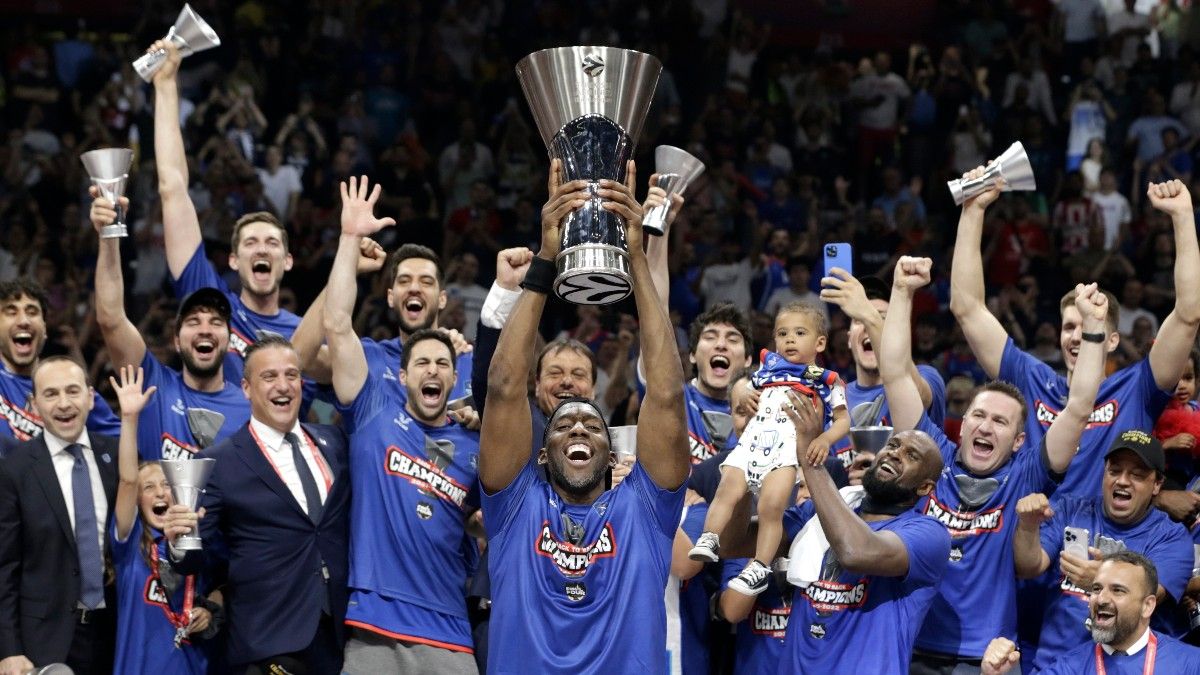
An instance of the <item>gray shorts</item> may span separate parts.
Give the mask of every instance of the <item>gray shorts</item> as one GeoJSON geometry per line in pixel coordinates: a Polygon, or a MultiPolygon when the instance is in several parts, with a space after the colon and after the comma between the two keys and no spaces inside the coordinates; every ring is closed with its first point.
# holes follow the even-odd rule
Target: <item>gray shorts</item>
{"type": "Polygon", "coordinates": [[[406,642],[380,635],[370,631],[354,628],[346,644],[343,671],[349,675],[377,675],[383,673],[400,673],[407,675],[478,675],[477,665],[471,653],[459,652],[423,644],[406,642]]]}

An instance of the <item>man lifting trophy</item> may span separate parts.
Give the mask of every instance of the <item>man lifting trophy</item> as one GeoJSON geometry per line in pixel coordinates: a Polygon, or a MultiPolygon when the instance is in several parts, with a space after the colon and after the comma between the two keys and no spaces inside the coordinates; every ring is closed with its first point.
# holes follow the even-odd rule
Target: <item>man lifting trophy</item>
{"type": "Polygon", "coordinates": [[[554,290],[562,299],[575,304],[606,305],[628,298],[632,290],[625,225],[621,217],[601,207],[600,181],[606,179],[623,182],[662,68],[660,61],[651,55],[619,48],[578,46],[542,50],[527,56],[516,65],[516,73],[551,159],[561,160],[563,181],[586,180],[589,201],[569,214],[563,223],[554,290]]]}

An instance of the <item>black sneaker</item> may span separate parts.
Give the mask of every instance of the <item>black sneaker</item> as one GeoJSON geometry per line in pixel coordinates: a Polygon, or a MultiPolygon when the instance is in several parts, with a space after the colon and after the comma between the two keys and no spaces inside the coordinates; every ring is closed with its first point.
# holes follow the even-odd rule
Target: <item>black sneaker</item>
{"type": "Polygon", "coordinates": [[[704,532],[697,541],[694,547],[690,550],[689,555],[690,560],[714,563],[719,561],[719,535],[714,532],[704,532]]]}
{"type": "Polygon", "coordinates": [[[757,560],[752,560],[738,576],[729,581],[728,588],[748,596],[755,596],[766,590],[771,572],[770,568],[757,560]]]}

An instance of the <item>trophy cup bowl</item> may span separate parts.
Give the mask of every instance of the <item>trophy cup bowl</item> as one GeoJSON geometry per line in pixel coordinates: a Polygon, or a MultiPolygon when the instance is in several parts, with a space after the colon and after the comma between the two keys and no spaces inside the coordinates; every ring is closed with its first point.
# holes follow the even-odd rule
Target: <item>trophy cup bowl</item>
{"type": "Polygon", "coordinates": [[[609,432],[612,443],[612,450],[622,457],[636,457],[637,453],[636,443],[637,429],[637,425],[622,425],[609,427],[609,432]]]}
{"type": "Polygon", "coordinates": [[[852,445],[857,453],[868,452],[874,454],[879,452],[889,440],[893,432],[893,426],[872,426],[852,427],[849,432],[852,445]]]}
{"type": "Polygon", "coordinates": [[[131,149],[121,148],[106,148],[85,152],[80,158],[90,178],[103,196],[112,203],[117,215],[114,223],[100,229],[100,238],[113,238],[126,237],[128,233],[120,200],[124,193],[132,160],[133,153],[131,149]]]}
{"type": "MultiPolygon", "coordinates": [[[[184,505],[194,512],[197,508],[202,494],[217,460],[210,458],[198,458],[181,460],[163,460],[159,462],[176,503],[184,505]]],[[[201,539],[197,531],[179,537],[174,544],[175,549],[185,551],[202,549],[201,539]]]]}
{"type": "MultiPolygon", "coordinates": [[[[217,46],[221,44],[219,36],[189,5],[185,4],[176,21],[163,39],[173,42],[178,48],[182,57],[217,46]]],[[[146,82],[150,82],[154,74],[166,59],[166,49],[159,49],[144,54],[137,59],[132,64],[139,76],[146,82]]]]}
{"type": "Polygon", "coordinates": [[[526,56],[515,66],[517,75],[550,158],[562,160],[563,181],[586,180],[589,200],[563,220],[554,291],[564,300],[575,304],[600,305],[615,303],[629,296],[632,288],[624,219],[600,207],[599,182],[604,179],[625,182],[627,160],[632,156],[662,68],[660,60],[650,55],[630,50],[607,47],[576,46],[542,50],[526,56]]]}
{"type": "Polygon", "coordinates": [[[652,208],[644,216],[643,229],[648,235],[663,236],[667,230],[666,221],[673,194],[682,195],[693,180],[705,171],[705,166],[699,159],[682,149],[667,145],[660,145],[655,149],[656,171],[658,178],[657,186],[665,190],[667,194],[664,205],[652,208]]]}
{"type": "Polygon", "coordinates": [[[1017,140],[1008,149],[987,166],[983,175],[972,180],[954,179],[947,183],[956,205],[961,205],[967,200],[993,187],[998,179],[1002,178],[1007,182],[1001,191],[1031,191],[1036,190],[1035,176],[1026,152],[1021,143],[1017,140]]]}

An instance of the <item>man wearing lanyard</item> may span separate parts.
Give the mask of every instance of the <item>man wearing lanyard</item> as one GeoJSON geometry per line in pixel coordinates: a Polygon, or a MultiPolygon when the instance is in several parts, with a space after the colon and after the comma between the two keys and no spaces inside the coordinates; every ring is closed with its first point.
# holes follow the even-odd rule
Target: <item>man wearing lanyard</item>
{"type": "MultiPolygon", "coordinates": [[[[346,436],[334,426],[300,424],[301,382],[299,359],[286,338],[267,336],[247,348],[242,386],[251,408],[251,421],[232,436],[200,454],[217,460],[198,511],[200,532],[208,553],[172,551],[172,564],[181,574],[195,574],[207,563],[228,563],[228,660],[236,673],[296,672],[304,664],[311,675],[341,673],[347,574],[349,491],[346,436]],[[228,560],[216,560],[212,553],[225,548],[228,560]],[[211,544],[217,536],[225,542],[223,548],[211,544]]],[[[171,542],[197,525],[198,514],[181,504],[169,508],[165,531],[171,542]]]]}
{"type": "MultiPolygon", "coordinates": [[[[1151,629],[1150,621],[1157,604],[1156,590],[1159,586],[1156,568],[1145,556],[1131,551],[1122,551],[1104,556],[1093,582],[1089,599],[1089,629],[1094,642],[1082,645],[1066,653],[1040,671],[1037,675],[1102,675],[1128,673],[1186,675],[1200,672],[1200,650],[1151,629]]],[[[1021,660],[1013,642],[1005,638],[996,638],[989,645],[982,664],[982,675],[1004,675],[1021,660]]]]}

